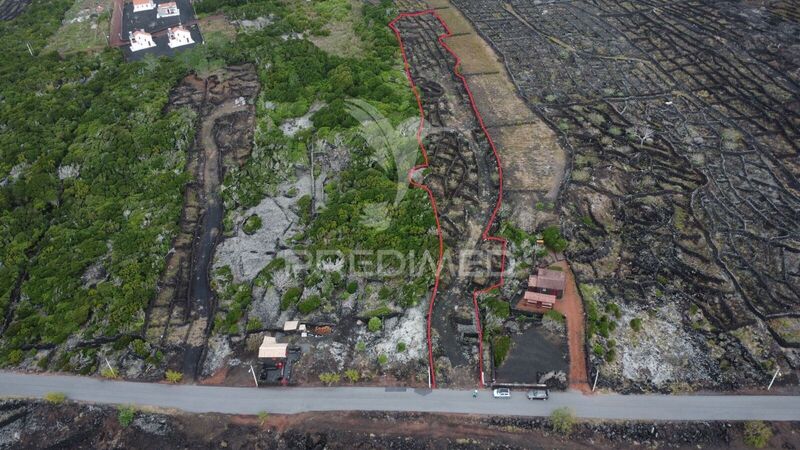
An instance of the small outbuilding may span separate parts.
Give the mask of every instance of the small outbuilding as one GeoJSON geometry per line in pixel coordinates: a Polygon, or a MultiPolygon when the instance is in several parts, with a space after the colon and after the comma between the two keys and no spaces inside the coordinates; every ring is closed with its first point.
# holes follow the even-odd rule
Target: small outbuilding
{"type": "Polygon", "coordinates": [[[527,291],[524,295],[523,299],[526,305],[534,308],[545,309],[553,309],[557,298],[553,295],[536,292],[527,291]]]}
{"type": "Polygon", "coordinates": [[[540,293],[553,295],[557,298],[561,298],[565,289],[566,281],[566,276],[564,272],[560,271],[542,268],[539,268],[537,274],[529,277],[529,289],[540,293]]]}
{"type": "Polygon", "coordinates": [[[277,343],[275,337],[269,336],[265,336],[259,348],[258,355],[258,359],[286,360],[287,356],[288,343],[277,343]]]}

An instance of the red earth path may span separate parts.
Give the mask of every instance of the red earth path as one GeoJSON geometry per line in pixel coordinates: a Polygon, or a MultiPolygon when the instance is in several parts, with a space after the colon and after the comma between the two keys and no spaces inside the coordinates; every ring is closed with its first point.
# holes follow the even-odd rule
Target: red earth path
{"type": "Polygon", "coordinates": [[[566,275],[566,287],[561,299],[556,302],[555,309],[566,317],[570,363],[569,368],[569,388],[586,393],[591,391],[588,382],[585,348],[585,325],[583,304],[572,272],[568,263],[563,260],[555,264],[561,267],[566,275]]]}

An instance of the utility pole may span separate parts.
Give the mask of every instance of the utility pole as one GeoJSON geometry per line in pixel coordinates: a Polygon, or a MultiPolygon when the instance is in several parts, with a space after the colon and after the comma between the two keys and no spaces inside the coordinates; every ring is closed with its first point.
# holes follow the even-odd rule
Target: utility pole
{"type": "Polygon", "coordinates": [[[769,391],[771,388],[778,375],[780,374],[780,368],[778,367],[775,372],[771,380],[767,389],[769,391]]]}
{"type": "Polygon", "coordinates": [[[255,384],[256,387],[259,387],[257,379],[254,368],[253,367],[251,363],[249,372],[253,375],[253,377],[255,384]]]}
{"type": "Polygon", "coordinates": [[[104,359],[109,369],[110,370],[113,377],[116,377],[116,373],[112,366],[110,364],[107,358],[104,357],[104,359]]]}
{"type": "Polygon", "coordinates": [[[596,373],[592,388],[592,392],[594,392],[596,388],[597,380],[598,382],[599,372],[599,368],[596,372],[596,373]]]}
{"type": "Polygon", "coordinates": [[[431,370],[431,368],[429,364],[428,377],[428,381],[429,389],[433,388],[432,387],[432,383],[431,370]]]}

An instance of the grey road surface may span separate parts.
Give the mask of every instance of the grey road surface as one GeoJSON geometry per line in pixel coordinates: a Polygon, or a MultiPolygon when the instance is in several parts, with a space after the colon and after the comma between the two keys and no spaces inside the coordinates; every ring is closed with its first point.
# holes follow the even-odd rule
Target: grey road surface
{"type": "Polygon", "coordinates": [[[406,411],[497,415],[548,416],[553,409],[564,406],[572,408],[578,417],[603,419],[678,420],[771,420],[800,421],[800,397],[789,396],[697,395],[585,395],[575,392],[554,392],[549,401],[528,401],[522,391],[514,391],[511,399],[493,399],[490,391],[481,391],[476,399],[467,391],[439,389],[434,391],[400,388],[348,387],[316,388],[250,388],[183,385],[114,381],[63,375],[38,375],[7,372],[0,372],[0,397],[42,397],[49,392],[63,392],[72,400],[111,404],[128,404],[178,409],[190,412],[211,412],[235,414],[255,414],[261,411],[276,413],[296,413],[314,411],[406,411]]]}

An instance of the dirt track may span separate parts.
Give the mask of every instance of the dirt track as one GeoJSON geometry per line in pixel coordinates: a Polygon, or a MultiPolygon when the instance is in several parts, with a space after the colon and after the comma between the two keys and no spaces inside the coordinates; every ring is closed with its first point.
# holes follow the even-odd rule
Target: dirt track
{"type": "Polygon", "coordinates": [[[113,9],[110,25],[110,47],[119,47],[126,44],[127,40],[123,39],[121,35],[122,29],[123,1],[125,0],[114,0],[113,9]]]}
{"type": "Polygon", "coordinates": [[[588,381],[585,348],[585,315],[581,298],[578,291],[574,276],[567,262],[563,260],[556,264],[564,270],[567,278],[565,291],[561,299],[557,301],[555,309],[566,316],[570,360],[569,381],[569,387],[586,393],[591,391],[588,381]]]}
{"type": "Polygon", "coordinates": [[[196,140],[191,149],[187,170],[193,174],[194,180],[187,188],[181,222],[181,232],[173,243],[174,251],[167,256],[167,267],[161,278],[157,295],[149,307],[146,323],[146,335],[151,344],[164,349],[169,368],[181,370],[186,376],[193,379],[201,374],[207,340],[217,305],[215,297],[209,283],[209,273],[222,224],[223,206],[218,193],[228,158],[231,164],[242,164],[249,156],[255,111],[252,102],[259,90],[254,67],[246,65],[226,68],[222,75],[212,75],[205,79],[190,74],[171,94],[170,109],[188,107],[197,113],[198,126],[196,140]]]}

